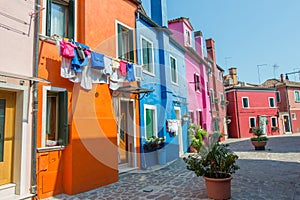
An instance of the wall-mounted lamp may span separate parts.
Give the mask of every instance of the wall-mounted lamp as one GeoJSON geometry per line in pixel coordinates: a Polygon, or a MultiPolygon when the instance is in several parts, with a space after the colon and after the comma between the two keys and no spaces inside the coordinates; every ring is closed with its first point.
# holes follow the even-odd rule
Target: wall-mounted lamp
{"type": "Polygon", "coordinates": [[[182,118],[183,122],[187,122],[188,121],[190,117],[189,114],[186,114],[182,116],[182,118]]]}
{"type": "Polygon", "coordinates": [[[25,84],[25,80],[20,80],[19,84],[23,86],[25,84]]]}

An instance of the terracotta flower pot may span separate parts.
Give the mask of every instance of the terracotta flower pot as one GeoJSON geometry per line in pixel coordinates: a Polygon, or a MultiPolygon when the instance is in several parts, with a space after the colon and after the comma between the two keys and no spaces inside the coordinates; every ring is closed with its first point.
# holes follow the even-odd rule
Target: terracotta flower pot
{"type": "Polygon", "coordinates": [[[204,176],[203,178],[205,179],[206,184],[206,188],[207,194],[209,198],[218,200],[229,199],[231,198],[231,182],[232,176],[231,176],[228,178],[216,179],[218,178],[209,178],[204,176]]]}
{"type": "Polygon", "coordinates": [[[252,144],[255,148],[255,150],[265,150],[265,147],[267,143],[267,141],[251,141],[252,144]]]}

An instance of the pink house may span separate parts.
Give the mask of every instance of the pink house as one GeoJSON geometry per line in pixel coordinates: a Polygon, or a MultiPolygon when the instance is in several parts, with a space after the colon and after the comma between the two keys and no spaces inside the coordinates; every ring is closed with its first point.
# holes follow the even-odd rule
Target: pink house
{"type": "Polygon", "coordinates": [[[300,82],[289,81],[287,78],[285,81],[283,73],[282,75],[281,73],[281,78],[280,80],[276,79],[270,79],[266,81],[262,84],[264,87],[272,88],[276,88],[276,99],[278,110],[279,117],[278,122],[279,120],[279,126],[280,134],[299,133],[300,131],[300,82]]]}
{"type": "Polygon", "coordinates": [[[176,19],[170,20],[168,24],[168,28],[173,32],[172,36],[175,40],[186,48],[185,58],[186,72],[186,77],[188,88],[188,104],[189,114],[191,122],[201,125],[205,129],[206,129],[210,132],[212,131],[211,126],[211,119],[209,98],[207,89],[208,87],[208,78],[207,74],[209,65],[205,60],[203,56],[203,42],[202,35],[201,31],[194,32],[195,41],[193,43],[192,36],[193,28],[188,18],[181,17],[176,19]]]}

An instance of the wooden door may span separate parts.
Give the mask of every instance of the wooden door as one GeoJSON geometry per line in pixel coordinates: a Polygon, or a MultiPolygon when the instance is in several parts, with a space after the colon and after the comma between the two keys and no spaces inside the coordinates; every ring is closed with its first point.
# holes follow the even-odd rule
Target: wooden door
{"type": "Polygon", "coordinates": [[[15,129],[14,131],[15,123],[16,98],[16,94],[13,92],[4,91],[0,91],[0,185],[6,184],[12,182],[13,162],[13,155],[14,141],[15,129]]]}

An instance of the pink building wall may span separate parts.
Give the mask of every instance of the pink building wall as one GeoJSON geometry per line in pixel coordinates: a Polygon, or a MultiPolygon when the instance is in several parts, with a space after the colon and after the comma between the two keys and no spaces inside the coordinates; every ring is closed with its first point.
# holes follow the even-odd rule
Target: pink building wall
{"type": "Polygon", "coordinates": [[[187,47],[189,51],[185,53],[186,77],[188,88],[188,106],[189,112],[194,123],[197,123],[210,132],[212,131],[211,126],[211,118],[209,98],[207,88],[208,83],[208,79],[206,67],[200,60],[201,57],[204,61],[203,54],[203,45],[202,32],[198,31],[194,41],[195,47],[193,50],[189,49],[193,47],[192,34],[193,28],[188,19],[189,18],[179,18],[174,20],[170,20],[168,27],[173,33],[172,37],[180,44],[187,47]],[[199,75],[200,79],[200,90],[196,91],[195,87],[194,78],[194,74],[199,75]],[[186,30],[190,31],[191,44],[187,46],[185,42],[185,38],[186,30]],[[191,55],[196,55],[194,54],[198,54],[198,60],[192,57],[191,55]]]}

